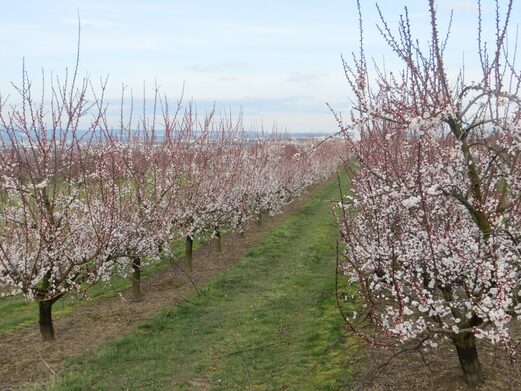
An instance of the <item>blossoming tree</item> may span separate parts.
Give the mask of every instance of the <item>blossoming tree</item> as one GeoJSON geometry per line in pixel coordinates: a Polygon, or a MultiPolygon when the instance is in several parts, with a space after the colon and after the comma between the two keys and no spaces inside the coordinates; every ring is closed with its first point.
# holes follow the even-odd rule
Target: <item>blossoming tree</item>
{"type": "Polygon", "coordinates": [[[22,86],[17,89],[22,104],[6,108],[6,101],[0,102],[0,174],[0,285],[4,294],[22,293],[28,298],[38,301],[40,330],[43,340],[53,340],[54,332],[51,313],[53,304],[70,290],[83,288],[107,276],[111,261],[109,249],[117,243],[114,201],[117,185],[110,179],[112,167],[106,163],[106,148],[96,144],[94,134],[103,116],[103,100],[94,99],[101,110],[93,109],[86,97],[89,85],[87,80],[77,81],[75,75],[60,85],[52,84],[50,98],[44,95],[39,103],[33,99],[29,79],[24,71],[22,86]],[[92,115],[85,130],[79,129],[87,113],[92,115]],[[50,114],[44,102],[46,98],[50,99],[50,114]]]}
{"type": "Polygon", "coordinates": [[[440,38],[435,1],[427,0],[431,21],[431,37],[429,45],[423,48],[413,36],[407,12],[400,20],[398,34],[394,34],[381,14],[380,31],[403,65],[401,72],[388,72],[378,67],[373,75],[368,69],[363,46],[352,67],[345,62],[346,75],[356,98],[350,121],[340,123],[344,132],[356,130],[359,140],[349,139],[349,151],[356,165],[348,166],[353,194],[343,198],[340,220],[342,237],[346,245],[345,260],[340,267],[350,281],[358,285],[368,319],[381,333],[377,336],[366,334],[352,316],[344,317],[355,331],[374,344],[388,344],[397,341],[416,341],[418,348],[435,349],[439,340],[448,339],[455,346],[466,382],[472,387],[484,381],[475,339],[486,339],[505,348],[513,356],[519,345],[513,338],[509,327],[521,314],[519,299],[521,255],[521,116],[519,93],[521,77],[507,43],[512,1],[507,1],[503,11],[496,2],[495,42],[486,49],[483,36],[481,5],[479,1],[478,50],[481,72],[478,81],[468,82],[463,68],[455,79],[449,78],[444,56],[446,42],[440,38]]]}

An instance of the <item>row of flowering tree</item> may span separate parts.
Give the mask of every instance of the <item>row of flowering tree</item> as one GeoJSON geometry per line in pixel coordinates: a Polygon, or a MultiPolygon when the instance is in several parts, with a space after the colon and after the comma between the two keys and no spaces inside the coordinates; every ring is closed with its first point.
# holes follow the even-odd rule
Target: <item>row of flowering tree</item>
{"type": "Polygon", "coordinates": [[[141,298],[140,273],[145,264],[172,257],[173,240],[187,240],[186,269],[192,268],[191,253],[194,236],[219,238],[223,229],[242,231],[248,221],[258,219],[265,213],[276,213],[313,183],[322,180],[336,170],[336,153],[318,155],[321,148],[335,148],[334,143],[325,143],[315,150],[310,143],[294,143],[284,138],[246,132],[241,119],[233,120],[227,115],[217,117],[214,110],[201,116],[193,103],[183,108],[179,101],[173,113],[169,112],[168,103],[155,88],[153,102],[143,102],[143,113],[136,122],[134,112],[121,109],[120,121],[113,127],[108,120],[108,105],[104,102],[105,83],[96,89],[88,80],[80,80],[75,71],[63,81],[53,80],[48,91],[35,100],[29,79],[24,71],[22,85],[16,88],[18,105],[0,98],[0,294],[5,295],[23,294],[29,300],[38,301],[40,330],[43,340],[53,340],[52,305],[70,291],[83,291],[101,280],[108,281],[115,275],[131,275],[134,299],[141,298]]]}
{"type": "Polygon", "coordinates": [[[382,345],[413,340],[420,349],[436,349],[440,340],[450,340],[456,349],[466,382],[474,387],[484,380],[475,339],[484,339],[503,347],[514,357],[520,344],[513,336],[511,328],[521,314],[519,299],[521,284],[521,112],[519,92],[521,77],[515,63],[515,53],[509,44],[508,28],[513,2],[508,0],[501,11],[499,2],[495,3],[495,41],[487,46],[484,42],[481,3],[477,1],[480,74],[474,81],[468,81],[463,68],[455,79],[449,78],[444,55],[446,43],[439,35],[435,0],[428,0],[432,32],[429,45],[423,48],[413,35],[407,12],[401,19],[398,33],[394,34],[382,16],[380,31],[403,65],[401,72],[387,72],[380,67],[373,73],[368,70],[363,47],[353,66],[345,64],[346,74],[356,99],[350,121],[341,124],[344,131],[355,130],[359,138],[349,139],[349,151],[355,163],[348,167],[353,193],[344,197],[340,215],[342,236],[346,244],[345,261],[340,266],[350,281],[358,284],[366,315],[360,321],[346,313],[345,317],[352,329],[374,344],[382,345]],[[371,320],[371,331],[363,329],[364,320],[371,320]]]}

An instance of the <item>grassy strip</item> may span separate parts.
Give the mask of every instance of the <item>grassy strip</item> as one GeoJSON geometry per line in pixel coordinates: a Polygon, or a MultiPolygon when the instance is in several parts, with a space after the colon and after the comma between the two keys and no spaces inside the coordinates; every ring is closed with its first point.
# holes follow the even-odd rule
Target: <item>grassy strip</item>
{"type": "MultiPolygon", "coordinates": [[[[17,296],[5,297],[0,298],[0,331],[0,335],[31,325],[37,324],[38,320],[38,304],[35,302],[26,302],[22,294],[17,296]]],[[[91,299],[98,299],[112,297],[131,287],[131,282],[129,278],[113,277],[108,285],[103,282],[99,282],[88,290],[88,297],[91,299]]],[[[57,319],[86,302],[78,298],[73,292],[62,299],[57,301],[53,306],[53,319],[57,319]]],[[[142,279],[143,279],[166,268],[170,265],[169,261],[161,261],[144,267],[142,273],[142,279]]],[[[184,255],[184,248],[185,242],[184,238],[175,242],[173,250],[176,258],[181,259],[184,255]]],[[[194,250],[198,249],[203,243],[201,240],[195,240],[194,245],[194,250]]]]}
{"type": "Polygon", "coordinates": [[[344,388],[350,382],[358,350],[344,333],[344,326],[334,303],[334,271],[335,267],[337,228],[330,212],[332,199],[338,199],[338,188],[333,181],[304,207],[292,215],[282,224],[271,231],[263,242],[251,248],[236,265],[210,282],[201,295],[196,295],[173,308],[162,312],[153,321],[143,324],[137,332],[117,339],[92,352],[79,357],[69,362],[49,390],[200,390],[335,390],[344,388]]]}

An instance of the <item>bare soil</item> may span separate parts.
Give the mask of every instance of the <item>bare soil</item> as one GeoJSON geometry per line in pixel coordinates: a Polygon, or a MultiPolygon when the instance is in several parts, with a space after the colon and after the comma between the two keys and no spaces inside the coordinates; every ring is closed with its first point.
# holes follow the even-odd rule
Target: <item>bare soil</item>
{"type": "MultiPolygon", "coordinates": [[[[456,352],[450,341],[441,343],[436,351],[422,351],[406,345],[391,349],[371,348],[366,348],[366,354],[362,359],[361,372],[357,375],[358,380],[353,386],[352,391],[465,391],[472,390],[465,383],[456,352]]],[[[498,346],[493,346],[483,341],[478,341],[478,354],[484,372],[485,382],[475,391],[521,391],[521,363],[517,361],[511,363],[504,351],[498,346]]]]}
{"type": "Polygon", "coordinates": [[[107,340],[130,333],[135,330],[139,324],[154,317],[161,309],[173,306],[202,287],[209,279],[233,265],[251,246],[261,241],[272,228],[283,222],[286,217],[306,203],[324,184],[319,184],[312,187],[303,197],[287,206],[283,213],[273,217],[263,217],[262,224],[252,223],[247,227],[244,237],[234,233],[227,234],[222,237],[222,252],[216,252],[214,243],[208,242],[193,254],[193,271],[188,274],[180,268],[181,263],[175,264],[143,280],[142,285],[143,299],[137,303],[132,302],[130,290],[124,291],[122,296],[95,300],[75,308],[72,312],[63,316],[54,322],[56,340],[51,342],[41,342],[38,325],[21,329],[2,336],[0,340],[0,390],[7,391],[23,390],[51,382],[59,371],[64,360],[96,348],[107,340]]]}

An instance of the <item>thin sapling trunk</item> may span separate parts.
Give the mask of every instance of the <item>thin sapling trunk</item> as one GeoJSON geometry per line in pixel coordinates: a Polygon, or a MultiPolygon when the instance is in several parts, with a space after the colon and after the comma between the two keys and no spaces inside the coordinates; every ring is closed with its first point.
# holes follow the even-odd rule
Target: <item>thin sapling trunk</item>
{"type": "Polygon", "coordinates": [[[192,271],[192,264],[193,244],[193,239],[189,234],[186,239],[185,250],[185,266],[187,270],[188,271],[192,271]]]}
{"type": "Polygon", "coordinates": [[[222,248],[221,235],[219,230],[217,228],[215,231],[215,239],[214,237],[215,248],[217,252],[222,252],[222,248]]]}
{"type": "Polygon", "coordinates": [[[133,268],[132,276],[131,281],[132,279],[132,286],[133,298],[136,302],[141,300],[142,296],[140,283],[141,277],[141,262],[139,257],[133,257],[132,260],[132,270],[133,268]]]}

